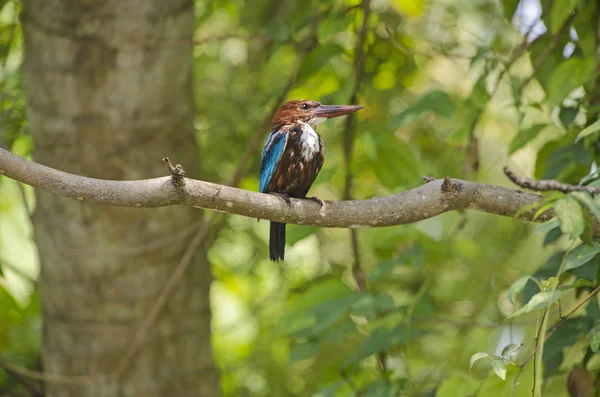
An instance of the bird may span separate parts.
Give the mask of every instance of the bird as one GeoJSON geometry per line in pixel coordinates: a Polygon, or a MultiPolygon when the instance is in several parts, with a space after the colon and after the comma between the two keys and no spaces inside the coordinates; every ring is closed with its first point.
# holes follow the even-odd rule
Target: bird
{"type": "MultiPolygon", "coordinates": [[[[259,188],[260,192],[278,196],[291,205],[290,198],[306,198],[314,201],[322,207],[324,202],[319,198],[306,196],[324,162],[324,145],[322,137],[316,132],[317,126],[328,119],[349,114],[360,110],[364,106],[348,105],[323,105],[319,102],[311,100],[290,100],[281,106],[272,120],[270,133],[262,150],[259,188]]],[[[269,242],[270,260],[274,262],[283,261],[285,252],[286,224],[278,222],[271,221],[269,242]]]]}

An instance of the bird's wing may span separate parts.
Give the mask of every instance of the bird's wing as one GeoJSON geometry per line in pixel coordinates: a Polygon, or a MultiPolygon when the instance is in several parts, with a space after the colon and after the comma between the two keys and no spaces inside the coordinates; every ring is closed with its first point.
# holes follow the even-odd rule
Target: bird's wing
{"type": "Polygon", "coordinates": [[[272,132],[269,136],[263,149],[261,158],[260,181],[260,193],[266,193],[266,190],[270,183],[280,161],[286,146],[288,139],[287,129],[283,129],[283,128],[272,132]]]}

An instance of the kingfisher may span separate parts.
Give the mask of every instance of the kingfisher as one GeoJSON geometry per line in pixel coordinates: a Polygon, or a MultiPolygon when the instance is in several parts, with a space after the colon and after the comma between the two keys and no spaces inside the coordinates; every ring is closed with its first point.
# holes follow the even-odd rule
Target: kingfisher
{"type": "MultiPolygon", "coordinates": [[[[271,130],[262,152],[260,175],[260,192],[275,195],[280,197],[290,204],[290,198],[306,198],[314,201],[322,207],[324,202],[316,197],[306,197],[308,192],[324,162],[324,146],[322,137],[316,132],[316,126],[328,119],[349,114],[363,108],[363,106],[345,105],[323,105],[319,102],[310,100],[292,100],[283,104],[272,120],[271,130]]],[[[270,225],[270,237],[269,244],[271,261],[277,262],[284,259],[285,247],[286,224],[272,221],[270,225]]]]}

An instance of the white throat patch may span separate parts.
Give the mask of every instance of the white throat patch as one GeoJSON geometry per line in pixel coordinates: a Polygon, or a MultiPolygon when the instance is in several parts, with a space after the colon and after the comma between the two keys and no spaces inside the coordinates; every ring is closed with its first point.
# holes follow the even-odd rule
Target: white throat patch
{"type": "Polygon", "coordinates": [[[323,117],[314,117],[308,121],[308,123],[313,129],[320,124],[327,120],[327,118],[323,117]]]}
{"type": "Polygon", "coordinates": [[[300,138],[301,152],[301,156],[307,160],[311,160],[320,150],[319,136],[311,126],[310,124],[304,123],[302,125],[302,134],[300,138]]]}

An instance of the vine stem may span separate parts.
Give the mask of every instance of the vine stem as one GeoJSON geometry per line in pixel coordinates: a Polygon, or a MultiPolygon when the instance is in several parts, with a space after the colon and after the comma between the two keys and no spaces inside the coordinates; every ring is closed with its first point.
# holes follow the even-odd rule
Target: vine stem
{"type": "MultiPolygon", "coordinates": [[[[543,368],[542,364],[544,347],[546,340],[547,325],[550,313],[549,307],[545,309],[539,329],[536,338],[536,349],[534,352],[534,373],[532,393],[532,397],[542,397],[542,392],[543,368]]],[[[573,240],[569,248],[565,253],[563,257],[556,276],[557,282],[552,291],[553,295],[559,287],[560,281],[560,277],[565,268],[567,258],[574,248],[575,244],[575,240],[573,240]]]]}

